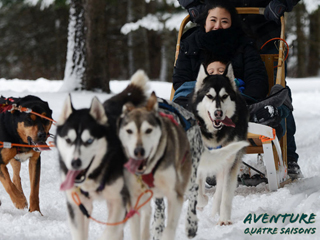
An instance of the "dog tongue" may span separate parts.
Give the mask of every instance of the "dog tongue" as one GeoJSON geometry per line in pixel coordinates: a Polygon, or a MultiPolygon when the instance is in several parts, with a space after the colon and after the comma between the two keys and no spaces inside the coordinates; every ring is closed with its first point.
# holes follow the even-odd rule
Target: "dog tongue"
{"type": "Polygon", "coordinates": [[[234,127],[235,127],[235,125],[231,119],[227,117],[226,116],[224,120],[222,120],[222,122],[225,126],[234,127]]]}
{"type": "Polygon", "coordinates": [[[129,161],[123,166],[127,168],[129,172],[134,174],[137,170],[139,166],[140,166],[143,161],[143,159],[141,160],[137,160],[130,158],[129,161]]]}
{"type": "Polygon", "coordinates": [[[61,183],[60,189],[61,191],[65,191],[72,188],[74,185],[74,181],[77,175],[81,172],[80,170],[78,171],[69,170],[66,177],[65,181],[61,183]]]}

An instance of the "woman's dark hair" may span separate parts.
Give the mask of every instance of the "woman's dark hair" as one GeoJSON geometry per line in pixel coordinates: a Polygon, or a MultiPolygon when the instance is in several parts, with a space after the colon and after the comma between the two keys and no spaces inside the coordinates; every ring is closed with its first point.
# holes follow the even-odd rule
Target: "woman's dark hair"
{"type": "Polygon", "coordinates": [[[206,5],[205,10],[199,17],[199,24],[204,27],[206,22],[206,19],[210,10],[218,7],[221,8],[225,9],[230,13],[231,17],[231,25],[235,30],[236,28],[239,32],[243,33],[241,21],[236,9],[228,0],[207,0],[205,1],[206,5]]]}

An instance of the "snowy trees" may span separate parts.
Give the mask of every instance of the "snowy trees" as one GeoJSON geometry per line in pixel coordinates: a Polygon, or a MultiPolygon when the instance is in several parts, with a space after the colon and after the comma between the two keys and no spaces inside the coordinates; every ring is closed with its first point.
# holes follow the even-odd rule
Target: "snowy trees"
{"type": "Polygon", "coordinates": [[[107,44],[106,37],[107,33],[106,18],[106,1],[96,0],[71,0],[68,34],[68,46],[66,67],[65,70],[64,83],[61,89],[65,91],[80,90],[84,89],[89,90],[93,90],[100,89],[106,92],[110,92],[109,83],[109,77],[107,65],[107,44]]]}
{"type": "MultiPolygon", "coordinates": [[[[129,75],[133,75],[135,71],[139,69],[144,69],[149,75],[150,71],[149,66],[148,43],[147,32],[146,28],[139,28],[135,30],[128,33],[127,43],[128,49],[128,65],[129,75]]],[[[146,5],[145,0],[128,0],[127,5],[127,22],[134,22],[139,20],[146,15],[146,5]]]]}
{"type": "Polygon", "coordinates": [[[68,32],[67,59],[65,68],[64,79],[64,83],[62,86],[61,90],[69,91],[82,89],[83,84],[82,81],[84,77],[85,69],[86,57],[85,50],[85,46],[84,21],[84,15],[83,0],[72,0],[70,4],[69,23],[68,28],[68,32]]]}
{"type": "Polygon", "coordinates": [[[42,77],[50,79],[62,79],[64,73],[67,39],[68,13],[68,6],[62,0],[53,5],[43,8],[41,4],[33,5],[25,4],[23,0],[0,0],[0,78],[36,79],[42,77]]]}
{"type": "MultiPolygon", "coordinates": [[[[0,0],[0,77],[9,78],[35,79],[41,77],[52,79],[64,79],[63,89],[68,91],[80,89],[110,91],[108,83],[110,79],[128,79],[139,67],[145,70],[151,79],[159,79],[163,81],[171,81],[174,60],[177,31],[182,20],[188,13],[180,7],[178,0],[0,0]]],[[[287,40],[291,47],[288,62],[288,76],[314,76],[320,74],[320,16],[319,9],[320,0],[302,0],[287,16],[287,40]]]]}
{"type": "Polygon", "coordinates": [[[286,20],[287,20],[287,40],[291,48],[288,63],[288,76],[293,77],[320,76],[320,1],[314,2],[307,0],[301,2],[294,7],[292,12],[288,13],[286,20]]]}

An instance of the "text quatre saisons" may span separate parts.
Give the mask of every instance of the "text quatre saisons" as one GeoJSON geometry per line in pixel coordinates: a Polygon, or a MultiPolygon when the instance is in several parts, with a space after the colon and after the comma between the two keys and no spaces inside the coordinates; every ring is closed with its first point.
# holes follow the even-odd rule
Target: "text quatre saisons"
{"type": "MultiPolygon", "coordinates": [[[[289,221],[291,223],[298,223],[311,224],[315,223],[315,218],[316,216],[313,212],[309,215],[304,213],[298,214],[286,214],[270,215],[266,213],[258,215],[249,213],[246,217],[243,222],[245,224],[249,224],[256,223],[260,221],[265,224],[270,223],[276,223],[280,222],[285,223],[285,221],[289,221]]],[[[258,228],[246,228],[244,232],[246,234],[251,234],[249,235],[258,234],[272,234],[270,235],[279,234],[315,234],[317,228],[305,228],[299,227],[285,228],[281,228],[280,231],[277,227],[273,228],[267,227],[262,227],[258,228]]]]}

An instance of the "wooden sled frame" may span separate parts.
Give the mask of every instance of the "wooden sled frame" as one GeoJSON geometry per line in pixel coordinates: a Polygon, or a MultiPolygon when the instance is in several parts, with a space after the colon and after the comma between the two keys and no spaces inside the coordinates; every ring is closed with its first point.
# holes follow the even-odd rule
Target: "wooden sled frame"
{"type": "MultiPolygon", "coordinates": [[[[248,140],[251,144],[247,148],[247,154],[263,154],[263,161],[267,171],[268,186],[270,191],[275,191],[279,188],[292,181],[287,174],[287,135],[285,134],[280,141],[276,138],[275,130],[271,127],[264,125],[250,122],[248,130],[248,140]]],[[[269,91],[274,84],[279,84],[285,87],[285,51],[284,42],[280,40],[279,49],[279,54],[261,54],[261,58],[265,64],[268,76],[269,87],[269,91]],[[277,73],[275,81],[274,79],[274,65],[277,64],[277,73]]],[[[180,41],[186,25],[190,20],[190,16],[188,14],[181,23],[177,40],[175,56],[175,66],[180,50],[180,41]]],[[[238,14],[264,14],[264,8],[237,8],[238,14]]],[[[280,38],[285,39],[285,25],[284,18],[281,16],[281,31],[280,38]]],[[[172,85],[170,100],[172,100],[175,92],[172,85]]]]}

